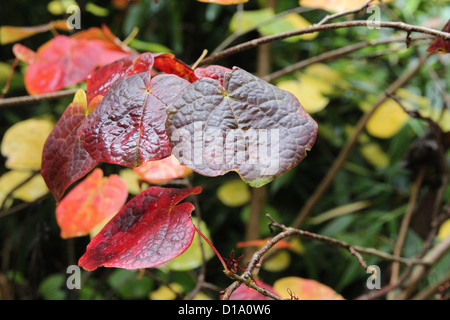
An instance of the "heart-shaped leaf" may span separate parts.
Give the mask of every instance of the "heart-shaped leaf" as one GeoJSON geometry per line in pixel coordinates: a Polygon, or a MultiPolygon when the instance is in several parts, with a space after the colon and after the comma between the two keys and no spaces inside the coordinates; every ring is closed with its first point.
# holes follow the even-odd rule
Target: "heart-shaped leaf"
{"type": "Polygon", "coordinates": [[[47,185],[57,202],[61,199],[66,189],[73,183],[81,178],[93,169],[98,163],[82,146],[77,134],[77,130],[81,124],[86,118],[88,113],[88,109],[85,92],[80,89],[76,93],[72,103],[67,108],[60,118],[45,142],[42,154],[42,166],[41,173],[47,185]]]}
{"type": "Polygon", "coordinates": [[[153,54],[149,53],[142,53],[144,54],[129,56],[118,60],[99,68],[94,72],[88,75],[86,79],[87,99],[89,103],[95,96],[100,95],[104,96],[114,82],[120,78],[143,72],[147,72],[151,70],[153,65],[153,54]]]}
{"type": "Polygon", "coordinates": [[[53,129],[55,124],[48,118],[37,119],[31,118],[32,119],[23,120],[16,123],[7,129],[1,142],[1,154],[8,159],[6,159],[5,167],[10,169],[27,170],[40,170],[42,163],[42,159],[43,147],[47,138],[53,129]]]}
{"type": "Polygon", "coordinates": [[[159,160],[170,156],[171,150],[165,129],[166,113],[166,105],[173,100],[178,93],[190,83],[175,75],[162,74],[152,78],[150,72],[145,72],[120,78],[113,84],[97,107],[80,127],[78,133],[84,147],[96,161],[112,163],[130,167],[138,166],[145,162],[153,160],[159,160]]]}
{"type": "Polygon", "coordinates": [[[129,269],[146,268],[154,267],[166,262],[178,256],[186,250],[192,242],[195,232],[195,228],[190,219],[190,214],[194,207],[190,202],[178,203],[191,194],[197,194],[201,193],[201,187],[197,187],[185,189],[150,187],[128,202],[122,209],[91,241],[87,247],[86,253],[79,259],[79,265],[87,270],[93,270],[101,266],[129,269]]]}
{"type": "Polygon", "coordinates": [[[237,171],[243,180],[255,187],[264,185],[295,166],[306,156],[306,152],[312,148],[317,134],[317,124],[307,113],[293,94],[278,88],[239,68],[234,68],[232,72],[225,73],[223,84],[206,76],[196,81],[181,92],[168,107],[167,131],[174,154],[182,164],[201,174],[208,176],[218,176],[232,170],[237,171]]]}
{"type": "Polygon", "coordinates": [[[13,45],[13,51],[17,57],[28,64],[24,80],[27,91],[31,94],[38,94],[56,91],[73,85],[85,81],[86,77],[99,66],[107,64],[119,59],[130,55],[131,53],[122,50],[104,37],[100,39],[92,38],[84,38],[83,35],[87,35],[86,31],[77,36],[58,35],[44,44],[32,55],[32,50],[28,49],[20,44],[13,45]]]}
{"type": "Polygon", "coordinates": [[[117,213],[127,200],[128,192],[125,182],[117,175],[111,175],[107,178],[103,177],[103,171],[99,168],[97,168],[66,195],[59,204],[56,209],[56,216],[58,224],[61,230],[61,238],[68,238],[86,235],[90,233],[92,229],[105,220],[117,213]]]}

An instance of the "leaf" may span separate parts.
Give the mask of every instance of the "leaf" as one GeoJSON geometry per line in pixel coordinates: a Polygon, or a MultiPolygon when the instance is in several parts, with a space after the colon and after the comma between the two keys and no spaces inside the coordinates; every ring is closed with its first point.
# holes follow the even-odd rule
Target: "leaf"
{"type": "MultiPolygon", "coordinates": [[[[261,293],[260,293],[254,289],[247,286],[245,284],[241,284],[230,296],[229,300],[273,300],[273,298],[267,296],[261,293]]],[[[278,295],[278,294],[274,289],[273,287],[267,284],[260,280],[254,280],[255,284],[260,287],[276,295],[278,295]]]]}
{"type": "Polygon", "coordinates": [[[235,4],[244,3],[248,2],[248,0],[198,0],[196,1],[208,3],[213,3],[223,5],[231,5],[235,4]]]}
{"type": "MultiPolygon", "coordinates": [[[[269,8],[265,8],[257,10],[246,10],[242,12],[234,14],[230,22],[229,28],[231,32],[246,32],[256,27],[259,32],[264,36],[268,36],[303,28],[307,27],[311,24],[300,15],[295,13],[291,13],[274,20],[270,20],[276,16],[274,9],[269,8]]],[[[282,40],[288,42],[294,42],[300,40],[313,40],[318,34],[316,31],[315,33],[311,33],[287,38],[282,40]]]]}
{"type": "Polygon", "coordinates": [[[147,72],[151,70],[153,65],[153,56],[150,52],[123,58],[101,67],[94,72],[88,75],[86,79],[87,99],[89,103],[95,96],[100,95],[104,96],[115,81],[120,78],[143,72],[147,72]]]}
{"type": "Polygon", "coordinates": [[[129,269],[146,268],[154,267],[166,262],[182,254],[191,244],[195,233],[195,229],[190,219],[190,213],[195,207],[189,202],[178,204],[181,200],[192,194],[198,194],[202,191],[200,187],[182,189],[155,187],[150,187],[128,202],[122,209],[91,241],[87,247],[86,253],[79,259],[79,265],[87,270],[93,270],[101,266],[129,269]]]}
{"type": "Polygon", "coordinates": [[[57,222],[61,230],[61,238],[69,238],[83,236],[89,234],[93,228],[106,219],[116,214],[125,203],[128,195],[128,192],[125,184],[119,176],[114,174],[107,177],[103,177],[103,172],[99,167],[89,175],[69,192],[61,201],[56,208],[56,216],[57,222]]]}
{"type": "Polygon", "coordinates": [[[289,292],[292,292],[297,299],[302,300],[345,300],[342,296],[329,287],[314,280],[290,276],[292,277],[286,277],[276,280],[273,285],[274,289],[279,293],[281,298],[288,299],[292,298],[289,292]]]}
{"type": "Polygon", "coordinates": [[[127,186],[129,194],[136,195],[143,191],[144,189],[148,188],[149,184],[142,181],[140,178],[132,168],[125,168],[121,170],[120,170],[119,174],[120,176],[125,182],[127,186]]]}
{"type": "Polygon", "coordinates": [[[61,20],[57,21],[52,21],[47,24],[35,26],[28,27],[10,26],[5,25],[0,27],[0,44],[2,45],[18,41],[32,36],[44,32],[49,31],[53,28],[68,31],[67,24],[65,20],[61,20]]]}
{"type": "Polygon", "coordinates": [[[198,0],[201,2],[212,2],[218,4],[225,5],[229,5],[234,4],[245,3],[249,1],[247,0],[198,0]]]}
{"type": "Polygon", "coordinates": [[[291,276],[292,277],[286,277],[276,280],[273,286],[276,291],[279,292],[280,296],[285,299],[289,299],[294,298],[300,300],[344,300],[342,296],[335,292],[333,289],[314,280],[291,276]]]}
{"type": "MultiPolygon", "coordinates": [[[[186,251],[179,256],[162,265],[158,266],[163,270],[184,271],[192,270],[201,266],[203,261],[207,261],[214,256],[214,252],[210,245],[205,245],[201,246],[200,241],[204,241],[198,233],[195,233],[192,243],[186,251]]],[[[204,221],[201,221],[199,228],[203,234],[206,238],[210,239],[210,233],[204,221]]],[[[192,219],[194,224],[198,226],[197,218],[193,217],[192,219]]]]}
{"type": "Polygon", "coordinates": [[[48,190],[43,179],[42,179],[41,175],[37,174],[28,181],[27,181],[32,175],[32,171],[26,170],[11,170],[2,174],[0,178],[0,208],[3,203],[7,195],[13,190],[12,197],[19,199],[25,202],[32,202],[44,196],[48,193],[48,190]],[[19,187],[17,186],[22,185],[19,187]],[[28,182],[24,183],[26,181],[28,182]]]}
{"type": "MultiPolygon", "coordinates": [[[[437,37],[434,40],[427,49],[428,52],[433,52],[442,53],[440,54],[450,53],[450,40],[437,37]]],[[[450,19],[446,24],[442,30],[444,32],[450,33],[450,19]]]]}
{"type": "Polygon", "coordinates": [[[156,184],[168,181],[175,179],[182,178],[190,174],[192,171],[191,169],[185,166],[181,165],[175,156],[172,155],[168,157],[160,160],[149,161],[144,163],[138,167],[134,168],[133,169],[138,176],[142,179],[150,183],[156,184]]]}
{"type": "Polygon", "coordinates": [[[48,119],[28,119],[18,122],[6,130],[1,145],[1,154],[8,159],[6,159],[5,167],[10,169],[31,170],[37,170],[41,168],[41,161],[44,143],[52,130],[54,126],[54,123],[48,119]]]}
{"type": "Polygon", "coordinates": [[[239,68],[234,68],[232,72],[226,73],[223,87],[218,81],[205,77],[198,80],[183,90],[168,107],[167,131],[174,154],[182,164],[203,175],[210,176],[219,176],[231,171],[237,171],[243,180],[254,187],[262,186],[295,166],[306,156],[306,152],[312,148],[317,134],[317,123],[309,116],[295,97],[290,93],[279,89],[239,68]]]}
{"type": "Polygon", "coordinates": [[[29,94],[39,94],[53,92],[85,81],[86,77],[99,66],[107,64],[131,54],[123,51],[115,45],[105,40],[91,39],[87,39],[78,35],[70,37],[63,35],[58,35],[41,46],[33,56],[29,49],[20,44],[16,44],[12,47],[15,56],[28,64],[25,75],[25,86],[29,94]],[[22,52],[27,52],[26,56],[22,52]]]}
{"type": "Polygon", "coordinates": [[[178,76],[190,82],[194,82],[198,79],[193,70],[183,62],[176,58],[174,54],[166,53],[159,53],[154,55],[154,67],[167,74],[173,74],[178,76]]]}
{"type": "MultiPolygon", "coordinates": [[[[267,244],[267,242],[271,240],[273,238],[269,237],[265,239],[263,239],[251,240],[239,242],[237,243],[237,247],[240,248],[251,246],[262,247],[267,244]]],[[[273,246],[275,248],[289,249],[293,249],[294,248],[292,244],[286,241],[282,240],[281,241],[277,241],[273,246]]]]}
{"type": "MultiPolygon", "coordinates": [[[[367,0],[299,0],[299,5],[301,6],[321,9],[332,12],[342,12],[359,8],[367,2],[367,0]]],[[[373,1],[370,5],[376,5],[379,1],[373,1]]],[[[383,3],[388,3],[394,0],[384,0],[383,3]]]]}
{"type": "Polygon", "coordinates": [[[439,228],[438,235],[437,233],[437,238],[441,241],[442,241],[448,237],[450,236],[450,219],[448,219],[444,221],[439,228]]]}
{"type": "Polygon", "coordinates": [[[82,141],[82,145],[96,161],[106,162],[131,167],[139,166],[145,162],[153,160],[159,160],[170,156],[171,150],[165,128],[166,117],[166,105],[189,83],[177,76],[164,74],[152,78],[149,71],[138,74],[120,78],[111,87],[97,107],[88,117],[78,130],[78,135],[82,141]]]}
{"type": "Polygon", "coordinates": [[[296,79],[282,80],[276,84],[278,88],[291,92],[301,101],[303,106],[308,113],[316,113],[324,109],[328,105],[330,100],[329,95],[335,93],[340,88],[344,88],[346,85],[342,78],[341,74],[324,64],[317,63],[307,67],[304,72],[300,73],[301,72],[296,73],[296,79]]]}
{"type": "Polygon", "coordinates": [[[82,146],[77,134],[77,130],[86,118],[88,114],[88,109],[85,92],[81,89],[76,92],[72,103],[67,108],[60,118],[45,142],[42,155],[42,168],[41,173],[49,189],[58,203],[68,187],[91,171],[98,163],[82,146]]]}
{"type": "Polygon", "coordinates": [[[388,99],[380,105],[371,116],[366,125],[366,129],[372,136],[383,139],[388,139],[395,135],[400,129],[408,120],[409,116],[398,104],[394,99],[388,99]]]}
{"type": "Polygon", "coordinates": [[[238,178],[234,180],[228,181],[223,184],[218,188],[217,192],[217,196],[220,201],[227,206],[232,207],[237,207],[247,204],[251,199],[251,193],[249,189],[248,185],[238,178]]]}
{"type": "Polygon", "coordinates": [[[195,75],[199,78],[206,77],[211,78],[216,80],[222,85],[223,85],[225,74],[232,71],[231,69],[218,65],[211,65],[205,68],[196,68],[194,71],[195,75]]]}

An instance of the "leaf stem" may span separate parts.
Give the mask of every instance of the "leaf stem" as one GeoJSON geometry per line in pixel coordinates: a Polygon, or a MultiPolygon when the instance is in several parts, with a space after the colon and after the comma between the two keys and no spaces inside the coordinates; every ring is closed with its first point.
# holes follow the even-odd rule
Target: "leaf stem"
{"type": "Polygon", "coordinates": [[[193,224],[194,227],[196,231],[208,244],[213,250],[219,259],[223,267],[225,272],[230,272],[225,262],[220,254],[214,246],[204,234],[193,224]]]}

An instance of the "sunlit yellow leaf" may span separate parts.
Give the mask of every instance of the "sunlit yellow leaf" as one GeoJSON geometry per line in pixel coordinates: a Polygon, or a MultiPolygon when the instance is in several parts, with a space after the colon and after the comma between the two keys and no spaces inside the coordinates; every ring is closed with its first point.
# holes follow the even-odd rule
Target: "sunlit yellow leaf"
{"type": "Polygon", "coordinates": [[[360,147],[360,151],[364,158],[372,165],[377,168],[381,168],[386,167],[389,163],[389,158],[387,154],[381,148],[378,143],[369,143],[360,147]]]}
{"type": "Polygon", "coordinates": [[[213,3],[223,5],[231,5],[235,4],[244,3],[248,2],[248,0],[198,0],[196,1],[207,3],[213,3]]]}
{"type": "Polygon", "coordinates": [[[270,272],[279,272],[284,270],[288,268],[291,262],[291,257],[289,253],[285,250],[281,250],[264,260],[263,259],[262,268],[263,269],[270,272]]]}
{"type": "Polygon", "coordinates": [[[50,1],[47,5],[47,9],[51,14],[55,15],[59,15],[66,14],[69,7],[73,5],[77,5],[77,2],[73,0],[52,0],[54,1],[50,1]]]}
{"type": "Polygon", "coordinates": [[[408,120],[410,116],[399,106],[397,102],[392,99],[388,99],[380,105],[368,121],[366,125],[366,129],[372,136],[383,139],[388,139],[395,135],[408,120]]]}
{"type": "MultiPolygon", "coordinates": [[[[310,24],[307,20],[298,14],[294,13],[291,13],[277,19],[271,20],[276,15],[273,9],[269,8],[265,8],[257,10],[250,10],[237,13],[231,19],[229,27],[230,31],[235,32],[244,32],[257,27],[257,30],[264,36],[268,36],[280,33],[308,27],[310,24]]],[[[298,39],[307,40],[312,40],[319,34],[316,32],[287,38],[282,41],[292,42],[300,40],[298,39]]]]}
{"type": "Polygon", "coordinates": [[[47,119],[29,119],[17,123],[12,126],[5,132],[1,146],[1,154],[7,158],[5,166],[10,169],[36,170],[40,169],[43,146],[48,136],[53,129],[54,123],[47,119]]]}
{"type": "Polygon", "coordinates": [[[279,293],[280,297],[284,299],[291,299],[290,291],[294,296],[300,300],[345,300],[341,295],[337,293],[331,288],[314,280],[291,276],[292,277],[287,277],[276,280],[273,286],[277,293],[279,293]]]}
{"type": "MultiPolygon", "coordinates": [[[[12,194],[13,198],[19,199],[26,202],[31,202],[41,197],[46,195],[49,191],[43,179],[40,174],[36,174],[36,175],[23,185],[15,190],[12,194]]],[[[31,177],[33,171],[23,170],[11,170],[3,174],[0,178],[0,199],[2,194],[5,196],[11,192],[15,188],[31,177]]]]}
{"type": "MultiPolygon", "coordinates": [[[[206,262],[214,256],[214,252],[212,248],[201,238],[197,232],[196,232],[192,243],[188,249],[183,253],[179,256],[158,267],[164,270],[182,271],[191,270],[201,266],[203,261],[202,253],[206,262]],[[201,245],[199,241],[203,241],[201,245]],[[203,247],[203,253],[201,252],[203,247]]],[[[205,236],[209,239],[211,239],[209,231],[206,224],[202,221],[199,227],[197,223],[197,219],[193,216],[192,220],[194,224],[198,227],[205,236]]]]}
{"type": "MultiPolygon", "coordinates": [[[[321,9],[332,12],[342,12],[359,8],[367,2],[367,0],[299,0],[300,7],[301,6],[321,9]]],[[[395,0],[384,0],[383,3],[389,3],[395,0]]],[[[379,2],[374,1],[370,4],[375,5],[379,2]]]]}
{"type": "Polygon", "coordinates": [[[236,179],[234,180],[228,181],[223,184],[218,188],[217,192],[217,196],[220,201],[224,204],[230,207],[236,207],[241,206],[249,202],[251,198],[251,193],[247,184],[240,179],[236,179]]]}
{"type": "Polygon", "coordinates": [[[180,293],[183,291],[183,287],[178,283],[171,283],[170,282],[169,287],[165,286],[164,285],[153,291],[149,293],[149,299],[154,300],[173,300],[177,297],[176,293],[180,293]]]}
{"type": "Polygon", "coordinates": [[[437,235],[437,237],[439,240],[443,240],[450,236],[450,219],[448,219],[440,226],[439,231],[437,235]]]}
{"type": "Polygon", "coordinates": [[[320,63],[316,63],[307,67],[301,72],[295,73],[296,79],[282,80],[276,84],[278,88],[288,91],[294,94],[308,113],[315,113],[324,109],[328,104],[330,100],[329,95],[334,94],[337,90],[346,88],[349,84],[343,80],[341,74],[337,71],[325,64],[320,63]]]}
{"type": "Polygon", "coordinates": [[[14,42],[19,41],[28,37],[30,37],[36,34],[48,31],[53,28],[58,29],[68,30],[66,20],[57,20],[59,21],[54,21],[47,23],[49,24],[34,26],[27,27],[13,26],[0,26],[0,44],[5,44],[14,42]]]}

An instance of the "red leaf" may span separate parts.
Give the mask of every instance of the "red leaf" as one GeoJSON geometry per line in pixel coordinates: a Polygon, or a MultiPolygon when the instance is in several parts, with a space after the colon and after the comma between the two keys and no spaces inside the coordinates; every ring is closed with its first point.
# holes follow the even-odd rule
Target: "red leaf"
{"type": "MultiPolygon", "coordinates": [[[[229,300],[274,300],[274,299],[256,291],[256,290],[247,286],[243,284],[241,284],[230,296],[229,300]]],[[[259,280],[255,280],[255,284],[260,287],[276,295],[278,295],[274,289],[269,285],[259,280]]]]}
{"type": "Polygon", "coordinates": [[[143,54],[126,57],[106,65],[100,68],[87,76],[87,99],[89,103],[95,96],[100,95],[104,96],[114,82],[118,79],[122,77],[149,71],[152,69],[154,59],[153,58],[153,54],[149,53],[143,53],[143,54]]]}
{"type": "Polygon", "coordinates": [[[152,79],[149,71],[121,78],[113,84],[99,105],[79,128],[78,133],[84,147],[95,160],[131,167],[138,166],[147,161],[158,160],[168,157],[171,153],[168,137],[165,130],[166,112],[166,105],[183,89],[190,83],[174,75],[159,75],[152,79]]]}
{"type": "Polygon", "coordinates": [[[68,187],[89,172],[98,164],[82,146],[77,134],[77,130],[80,125],[86,118],[88,112],[88,108],[84,91],[80,89],[76,94],[72,102],[67,108],[55,126],[45,142],[43,150],[41,174],[45,181],[50,191],[58,203],[61,198],[68,187]]]}
{"type": "MultiPolygon", "coordinates": [[[[427,50],[429,52],[435,52],[444,54],[445,53],[450,53],[450,40],[444,39],[437,37],[435,39],[430,45],[427,50]]],[[[446,24],[442,30],[444,32],[450,33],[450,19],[446,24]]]]}
{"type": "Polygon", "coordinates": [[[111,175],[107,178],[103,178],[103,172],[99,167],[88,176],[66,195],[56,208],[56,216],[58,224],[61,229],[61,238],[68,238],[86,235],[97,225],[117,213],[126,201],[128,194],[127,188],[125,182],[117,175],[111,175]]]}
{"type": "Polygon", "coordinates": [[[193,70],[183,62],[175,57],[173,54],[165,53],[158,54],[154,54],[154,66],[162,72],[169,74],[174,74],[182,78],[191,82],[198,80],[198,78],[195,74],[193,70]]]}
{"type": "Polygon", "coordinates": [[[122,209],[91,241],[87,247],[86,253],[79,260],[79,265],[85,269],[90,271],[102,266],[123,268],[127,269],[148,268],[162,264],[176,257],[185,251],[191,245],[195,232],[195,228],[190,219],[190,213],[195,207],[189,202],[178,204],[181,200],[192,194],[197,194],[201,193],[201,187],[182,189],[155,187],[150,187],[129,201],[122,209]]]}
{"type": "Polygon", "coordinates": [[[29,94],[38,94],[52,92],[65,88],[84,81],[89,73],[93,71],[99,66],[109,63],[129,55],[131,53],[123,51],[112,43],[104,40],[92,39],[87,39],[80,36],[74,37],[68,37],[64,35],[59,35],[42,45],[33,56],[30,51],[25,50],[26,47],[19,44],[14,45],[13,50],[17,58],[21,59],[28,64],[25,76],[25,86],[29,94]]]}
{"type": "Polygon", "coordinates": [[[217,80],[222,86],[225,78],[225,74],[228,72],[232,72],[232,70],[228,68],[218,65],[211,65],[205,68],[196,68],[194,72],[197,77],[199,78],[206,77],[211,78],[217,80]]]}

